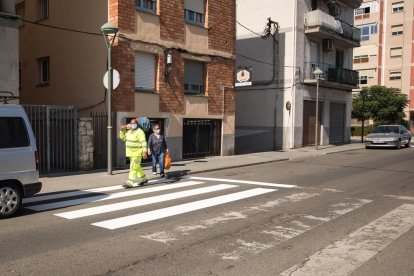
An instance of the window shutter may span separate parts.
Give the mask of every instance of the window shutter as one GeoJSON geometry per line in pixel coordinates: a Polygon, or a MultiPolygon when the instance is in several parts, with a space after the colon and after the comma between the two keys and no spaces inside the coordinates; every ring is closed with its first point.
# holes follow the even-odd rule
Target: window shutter
{"type": "Polygon", "coordinates": [[[193,11],[198,13],[203,14],[205,13],[205,0],[185,0],[185,9],[193,11]]]}
{"type": "Polygon", "coordinates": [[[403,31],[403,25],[396,25],[391,27],[393,33],[396,32],[402,33],[403,31]]]}
{"type": "Polygon", "coordinates": [[[155,90],[155,55],[141,52],[137,52],[135,59],[135,88],[142,90],[155,90]]]}
{"type": "Polygon", "coordinates": [[[204,85],[204,64],[199,62],[186,61],[185,65],[185,69],[184,78],[185,84],[191,84],[204,85]]]}
{"type": "Polygon", "coordinates": [[[402,48],[400,47],[396,48],[391,48],[391,57],[396,56],[402,56],[403,52],[402,48]]]}

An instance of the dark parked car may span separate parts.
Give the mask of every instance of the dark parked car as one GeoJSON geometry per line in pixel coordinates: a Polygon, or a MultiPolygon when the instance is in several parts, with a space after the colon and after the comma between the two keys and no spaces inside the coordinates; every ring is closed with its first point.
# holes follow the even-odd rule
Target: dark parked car
{"type": "Polygon", "coordinates": [[[409,147],[411,142],[411,135],[409,131],[403,126],[399,125],[378,125],[373,131],[373,132],[368,135],[365,140],[365,146],[367,149],[373,147],[394,147],[400,149],[402,146],[409,147]]]}

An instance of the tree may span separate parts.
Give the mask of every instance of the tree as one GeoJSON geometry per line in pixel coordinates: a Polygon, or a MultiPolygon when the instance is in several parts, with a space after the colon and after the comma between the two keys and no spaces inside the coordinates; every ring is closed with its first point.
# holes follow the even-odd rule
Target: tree
{"type": "Polygon", "coordinates": [[[381,86],[372,86],[363,88],[360,93],[353,98],[353,104],[352,117],[361,121],[365,119],[373,119],[376,125],[383,124],[390,124],[403,123],[405,116],[404,110],[408,105],[409,101],[407,95],[401,93],[400,89],[381,86]]]}

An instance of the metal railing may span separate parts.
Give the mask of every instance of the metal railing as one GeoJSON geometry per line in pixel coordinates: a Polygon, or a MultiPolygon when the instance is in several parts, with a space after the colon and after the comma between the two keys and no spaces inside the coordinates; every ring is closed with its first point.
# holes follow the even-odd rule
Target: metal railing
{"type": "Polygon", "coordinates": [[[321,27],[325,29],[333,31],[338,34],[348,39],[358,42],[361,40],[360,35],[360,30],[354,26],[347,23],[343,21],[339,20],[332,16],[326,13],[321,10],[316,10],[305,13],[305,29],[309,29],[315,27],[321,27]]]}
{"type": "Polygon", "coordinates": [[[77,170],[77,108],[73,106],[30,105],[23,105],[31,123],[36,140],[37,149],[39,153],[40,165],[40,173],[52,173],[72,171],[77,170]]]}
{"type": "Polygon", "coordinates": [[[333,65],[327,64],[325,63],[305,62],[305,67],[304,71],[305,75],[305,79],[316,79],[316,77],[313,73],[317,66],[324,72],[320,79],[325,80],[338,83],[351,85],[356,86],[358,85],[358,72],[353,70],[342,68],[338,68],[333,65]]]}

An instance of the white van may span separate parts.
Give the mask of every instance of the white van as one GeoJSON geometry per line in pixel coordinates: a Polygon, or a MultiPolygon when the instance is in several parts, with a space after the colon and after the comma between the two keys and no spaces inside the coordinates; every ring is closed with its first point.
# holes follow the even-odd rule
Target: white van
{"type": "Polygon", "coordinates": [[[0,219],[10,217],[16,214],[20,207],[22,202],[22,198],[31,196],[37,193],[41,190],[42,185],[39,181],[39,162],[35,139],[30,122],[27,115],[22,106],[11,104],[0,104],[0,219]]]}

